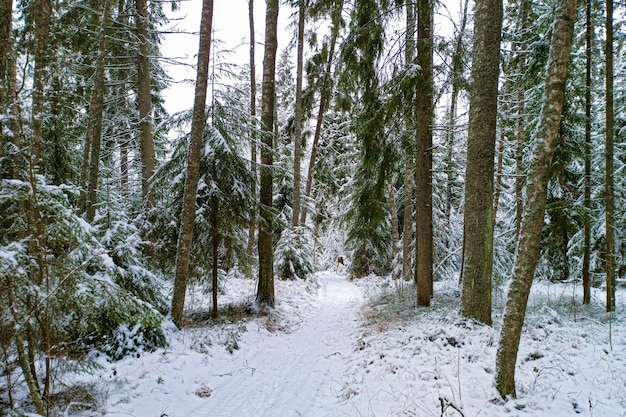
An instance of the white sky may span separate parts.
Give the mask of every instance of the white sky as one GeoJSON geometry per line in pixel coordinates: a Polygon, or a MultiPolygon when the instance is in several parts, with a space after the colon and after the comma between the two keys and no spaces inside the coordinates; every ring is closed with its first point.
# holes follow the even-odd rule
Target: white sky
{"type": "MultiPolygon", "coordinates": [[[[174,80],[171,86],[164,92],[165,106],[170,114],[183,110],[190,109],[193,105],[193,96],[195,77],[195,66],[197,62],[198,38],[196,34],[169,34],[164,37],[161,52],[164,58],[176,60],[187,65],[174,65],[170,63],[164,63],[165,69],[174,80]],[[190,80],[190,83],[179,83],[183,80],[190,80]]],[[[214,14],[213,25],[215,38],[221,42],[220,50],[234,50],[234,54],[229,61],[233,63],[242,65],[248,63],[249,57],[249,37],[248,0],[214,0],[214,14]]],[[[168,7],[168,16],[172,19],[183,19],[170,22],[180,31],[198,33],[200,24],[202,0],[182,0],[179,11],[173,13],[168,7]]],[[[254,0],[255,18],[257,77],[260,77],[260,68],[263,55],[263,45],[265,25],[265,0],[254,0]]],[[[279,14],[279,25],[282,29],[286,26],[291,10],[285,6],[281,6],[279,14]]],[[[285,29],[279,30],[279,44],[284,46],[292,35],[285,29]]]]}

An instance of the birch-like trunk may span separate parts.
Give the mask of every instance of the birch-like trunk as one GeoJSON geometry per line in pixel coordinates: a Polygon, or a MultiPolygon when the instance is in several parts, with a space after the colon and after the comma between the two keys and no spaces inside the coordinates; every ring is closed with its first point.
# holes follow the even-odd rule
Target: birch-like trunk
{"type": "Polygon", "coordinates": [[[524,321],[528,298],[540,252],[540,244],[547,197],[547,186],[551,173],[552,158],[558,137],[563,106],[565,99],[565,91],[576,10],[576,0],[559,0],[550,50],[545,88],[545,100],[541,110],[539,126],[536,134],[534,151],[528,175],[526,190],[527,199],[524,208],[512,280],[507,299],[500,338],[500,344],[497,352],[495,380],[496,388],[503,397],[516,396],[515,383],[514,379],[517,355],[524,321]]]}

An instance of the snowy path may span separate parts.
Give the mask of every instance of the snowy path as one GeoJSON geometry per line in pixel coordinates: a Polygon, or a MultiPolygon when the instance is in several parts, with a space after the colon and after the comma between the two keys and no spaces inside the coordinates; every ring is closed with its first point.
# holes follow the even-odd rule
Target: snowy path
{"type": "Polygon", "coordinates": [[[277,333],[276,337],[266,338],[263,346],[256,346],[242,359],[244,371],[220,377],[212,382],[212,395],[200,406],[191,411],[189,417],[272,416],[323,416],[336,415],[340,392],[343,388],[338,378],[345,367],[345,360],[353,350],[352,338],[346,337],[358,328],[356,312],[362,301],[362,295],[358,288],[343,277],[330,273],[320,275],[319,305],[297,330],[291,333],[277,333]]]}

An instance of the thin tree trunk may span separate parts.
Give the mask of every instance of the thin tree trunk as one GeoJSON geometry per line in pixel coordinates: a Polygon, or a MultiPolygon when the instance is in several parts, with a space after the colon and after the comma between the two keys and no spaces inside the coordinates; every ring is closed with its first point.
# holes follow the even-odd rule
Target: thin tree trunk
{"type": "Polygon", "coordinates": [[[30,155],[32,162],[35,167],[39,166],[42,154],[43,128],[45,96],[45,86],[47,78],[48,67],[49,43],[49,35],[52,11],[52,6],[50,0],[36,0],[31,6],[35,24],[35,46],[34,53],[35,65],[33,77],[32,112],[32,123],[31,150],[30,155]]]}
{"type": "Polygon", "coordinates": [[[491,290],[493,254],[494,209],[493,205],[494,191],[494,163],[496,136],[498,84],[503,5],[501,0],[476,0],[474,41],[472,71],[472,84],[470,92],[470,101],[465,194],[463,277],[462,310],[464,316],[474,319],[491,326],[491,290]]]}
{"type": "MultiPolygon", "coordinates": [[[[257,146],[256,142],[257,138],[256,131],[256,84],[255,45],[254,16],[254,0],[248,0],[249,11],[250,47],[249,53],[250,75],[250,113],[252,126],[250,135],[251,147],[251,169],[255,179],[253,183],[252,193],[255,197],[257,193],[257,146]]],[[[253,256],[257,222],[257,208],[255,203],[250,212],[250,221],[246,254],[249,260],[253,256]]],[[[251,266],[246,269],[246,276],[251,278],[252,272],[251,266]]]]}
{"type": "Polygon", "coordinates": [[[452,88],[448,113],[448,123],[446,135],[446,146],[447,150],[446,159],[446,171],[447,175],[446,190],[446,206],[445,213],[446,225],[449,230],[451,224],[451,217],[453,193],[454,171],[454,160],[453,162],[456,125],[458,98],[461,88],[461,83],[463,80],[463,56],[464,52],[463,37],[464,39],[467,23],[467,14],[469,0],[464,0],[460,27],[455,42],[455,50],[452,59],[452,67],[450,76],[452,88]]]}
{"type": "MultiPolygon", "coordinates": [[[[15,150],[19,150],[22,145],[22,134],[20,126],[20,118],[19,101],[17,95],[17,72],[13,38],[12,16],[13,0],[1,0],[0,5],[0,114],[6,114],[10,119],[5,129],[0,123],[0,157],[3,157],[3,149],[10,143],[15,150]],[[9,131],[9,136],[5,133],[9,131]]],[[[1,175],[8,175],[15,179],[19,178],[21,153],[14,151],[12,156],[7,159],[8,164],[6,172],[2,172],[1,175]]]]}
{"type": "Polygon", "coordinates": [[[395,258],[398,252],[399,233],[399,229],[397,212],[397,208],[395,202],[395,196],[393,184],[390,179],[387,184],[389,200],[390,208],[390,212],[392,231],[392,259],[396,259],[395,258]]]}
{"type": "Polygon", "coordinates": [[[585,148],[584,152],[585,164],[584,195],[584,205],[587,213],[584,226],[584,237],[583,260],[582,270],[583,290],[583,304],[589,304],[591,300],[590,261],[591,255],[591,222],[589,217],[591,212],[591,148],[592,144],[591,139],[591,95],[592,81],[591,77],[592,61],[592,48],[593,22],[591,16],[592,7],[591,0],[586,0],[586,70],[585,113],[586,117],[585,124],[585,148]]]}
{"type": "MultiPolygon", "coordinates": [[[[515,224],[516,238],[519,238],[519,233],[521,224],[524,201],[523,194],[523,190],[525,175],[523,164],[523,156],[525,145],[525,82],[520,79],[517,93],[518,111],[516,139],[517,137],[516,160],[515,195],[516,197],[516,220],[515,224]]],[[[518,54],[517,73],[522,75],[526,69],[526,59],[524,58],[527,48],[526,36],[520,35],[520,44],[515,43],[513,46],[513,51],[518,54]]],[[[526,30],[528,18],[531,6],[529,0],[521,0],[520,9],[518,19],[518,31],[522,32],[526,30]]]]}
{"type": "Polygon", "coordinates": [[[295,120],[294,145],[294,178],[292,212],[292,226],[295,227],[299,225],[299,220],[301,201],[301,167],[302,121],[303,117],[302,100],[303,68],[303,51],[304,43],[305,15],[306,9],[305,4],[305,0],[299,0],[298,40],[297,47],[296,84],[295,107],[294,116],[295,120]]]}
{"type": "MultiPolygon", "coordinates": [[[[219,256],[218,251],[220,243],[220,237],[218,223],[219,225],[219,217],[218,208],[219,203],[216,198],[212,203],[211,211],[212,241],[212,314],[213,318],[218,318],[218,270],[219,266],[218,257],[219,256]]],[[[212,167],[212,174],[215,178],[217,174],[215,159],[213,160],[212,167]]]]}
{"type": "Polygon", "coordinates": [[[102,129],[104,105],[105,73],[105,59],[107,52],[106,33],[106,29],[109,13],[108,0],[104,0],[101,4],[101,24],[99,36],[99,47],[94,80],[94,87],[90,103],[90,107],[87,143],[91,145],[89,160],[89,169],[88,184],[86,200],[86,220],[92,223],[95,217],[97,201],[97,192],[99,176],[100,152],[102,137],[102,129]]]}
{"type": "Polygon", "coordinates": [[[434,107],[433,64],[433,25],[434,5],[432,0],[417,0],[417,63],[421,69],[417,87],[416,99],[417,103],[416,123],[418,127],[416,136],[417,144],[416,171],[416,265],[415,277],[417,294],[417,305],[422,306],[429,306],[433,291],[433,239],[432,210],[432,155],[434,107]]]}
{"type": "Polygon", "coordinates": [[[196,211],[196,197],[199,178],[199,171],[203,134],[205,126],[205,109],[206,105],[213,15],[213,0],[203,0],[200,28],[200,34],[194,100],[189,148],[187,159],[187,167],[183,198],[183,204],[180,229],[177,246],[174,291],[172,299],[171,313],[173,322],[180,328],[183,323],[183,312],[189,275],[191,251],[196,211]]]}
{"type": "Polygon", "coordinates": [[[605,199],[606,209],[605,211],[606,219],[606,311],[610,312],[615,310],[615,239],[614,234],[615,222],[614,213],[615,209],[614,196],[614,111],[613,86],[613,0],[607,0],[606,5],[606,92],[606,119],[605,123],[606,129],[605,160],[605,180],[606,184],[605,199]]]}
{"type": "MultiPolygon", "coordinates": [[[[307,178],[305,188],[305,197],[310,199],[312,191],[313,175],[316,161],[324,114],[326,110],[327,103],[330,99],[331,93],[329,90],[331,83],[330,79],[335,49],[341,24],[341,16],[343,9],[343,0],[336,5],[331,15],[331,22],[332,26],[331,33],[331,37],[325,71],[323,75],[319,105],[317,114],[316,123],[307,172],[307,178]]],[[[305,225],[306,221],[307,211],[300,209],[300,224],[305,225]]]]}
{"type": "MultiPolygon", "coordinates": [[[[9,84],[8,79],[9,71],[8,73],[9,54],[13,52],[11,37],[12,35],[12,14],[13,0],[0,0],[0,114],[4,114],[9,108],[8,104],[11,94],[8,88],[9,84]]],[[[3,129],[0,128],[0,158],[4,156],[4,146],[6,138],[3,129]]]]}
{"type": "MultiPolygon", "coordinates": [[[[411,281],[412,277],[412,246],[414,217],[413,212],[414,176],[413,170],[415,165],[415,161],[413,151],[413,143],[408,139],[408,145],[405,151],[404,197],[403,206],[403,226],[402,241],[403,253],[402,276],[404,281],[411,281]]],[[[408,66],[413,65],[415,54],[415,29],[416,25],[415,8],[414,3],[410,0],[405,3],[406,14],[405,64],[408,66]]],[[[414,133],[414,116],[413,107],[411,106],[405,121],[407,133],[411,138],[414,133]]]]}
{"type": "Polygon", "coordinates": [[[263,147],[261,149],[261,176],[260,191],[258,253],[259,259],[258,286],[256,300],[258,304],[263,305],[274,306],[273,241],[272,243],[273,221],[274,215],[272,210],[273,190],[273,151],[276,95],[275,90],[275,75],[277,40],[277,24],[279,8],[278,0],[267,0],[266,21],[265,48],[263,66],[261,125],[263,147]]]}
{"type": "Polygon", "coordinates": [[[495,380],[496,388],[503,397],[516,395],[514,376],[518,349],[530,290],[539,256],[541,237],[547,197],[547,186],[551,173],[552,158],[558,137],[560,126],[562,110],[565,99],[565,88],[576,13],[576,0],[559,0],[550,51],[545,88],[545,98],[540,117],[540,123],[537,133],[534,154],[528,175],[526,190],[527,196],[513,271],[513,277],[508,294],[500,338],[500,344],[497,352],[495,380]]]}
{"type": "Polygon", "coordinates": [[[7,274],[7,294],[9,303],[9,307],[14,322],[14,326],[17,326],[13,336],[13,339],[17,350],[18,362],[25,380],[37,412],[41,415],[45,415],[45,406],[39,388],[36,375],[32,373],[29,362],[28,355],[26,351],[24,340],[22,336],[22,329],[28,329],[28,326],[18,326],[20,324],[20,317],[16,309],[17,304],[13,289],[14,289],[14,284],[12,280],[11,274],[7,274]]]}

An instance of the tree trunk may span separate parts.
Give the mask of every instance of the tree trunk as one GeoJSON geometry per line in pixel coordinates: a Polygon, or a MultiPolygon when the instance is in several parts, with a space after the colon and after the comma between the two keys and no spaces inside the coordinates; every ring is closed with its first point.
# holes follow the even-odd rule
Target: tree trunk
{"type": "Polygon", "coordinates": [[[562,110],[565,99],[565,90],[568,66],[573,34],[573,27],[576,14],[576,0],[559,0],[552,40],[545,84],[545,99],[541,111],[533,158],[530,167],[526,189],[527,200],[524,209],[513,273],[513,277],[508,294],[500,338],[500,344],[497,352],[495,381],[497,389],[503,397],[516,395],[514,378],[517,354],[529,295],[539,255],[542,229],[547,199],[547,186],[551,173],[552,158],[559,133],[562,110]]]}
{"type": "MultiPolygon", "coordinates": [[[[15,150],[19,150],[22,145],[22,134],[20,126],[20,116],[19,101],[17,98],[17,72],[13,38],[12,16],[13,0],[0,0],[0,114],[5,114],[11,118],[5,128],[0,122],[0,157],[4,157],[3,152],[6,146],[10,143],[15,150]],[[7,130],[10,134],[6,134],[7,130]]],[[[8,157],[6,160],[7,164],[6,171],[0,173],[2,176],[7,175],[14,179],[19,178],[20,164],[21,157],[20,152],[13,152],[13,156],[8,157]]]]}
{"type": "Polygon", "coordinates": [[[582,272],[583,288],[583,304],[589,304],[591,300],[590,260],[591,258],[591,222],[589,217],[591,212],[591,148],[592,144],[591,137],[591,98],[592,80],[591,76],[592,66],[592,37],[594,29],[591,14],[592,9],[591,0],[587,0],[586,9],[586,71],[585,112],[585,148],[584,152],[585,164],[584,193],[584,205],[587,214],[584,225],[584,239],[582,272]]]}
{"type": "MultiPolygon", "coordinates": [[[[328,91],[331,83],[330,79],[335,49],[341,24],[341,16],[343,9],[343,0],[341,0],[335,7],[331,15],[331,37],[325,71],[323,75],[321,91],[316,123],[309,161],[305,191],[306,198],[310,198],[312,191],[313,176],[323,121],[324,114],[326,110],[327,103],[330,99],[331,92],[328,91]]],[[[306,210],[300,210],[300,224],[305,225],[307,213],[306,210]]]]}
{"type": "MultiPolygon", "coordinates": [[[[257,138],[256,131],[256,84],[255,45],[254,16],[254,0],[248,0],[248,4],[250,39],[249,61],[250,67],[250,117],[252,126],[250,135],[251,147],[251,171],[253,172],[254,178],[252,192],[256,197],[257,191],[257,146],[256,142],[257,138]]],[[[253,255],[257,223],[257,208],[256,205],[250,210],[250,221],[246,254],[250,261],[253,255]]],[[[252,271],[251,266],[246,269],[246,276],[251,279],[252,271]]]]}
{"type": "Polygon", "coordinates": [[[395,258],[398,252],[399,232],[397,209],[395,202],[395,194],[393,184],[389,179],[387,186],[389,199],[391,223],[392,229],[392,259],[396,259],[395,258]]]}
{"type": "MultiPolygon", "coordinates": [[[[11,94],[8,89],[8,70],[9,54],[13,52],[11,39],[12,35],[12,14],[13,0],[0,0],[0,114],[4,114],[8,108],[8,104],[11,94]]],[[[3,157],[5,135],[3,129],[0,129],[0,158],[3,157]]]]}
{"type": "MultiPolygon", "coordinates": [[[[515,221],[516,238],[519,238],[519,233],[521,225],[524,201],[523,196],[523,190],[525,175],[523,164],[523,154],[525,146],[525,82],[520,79],[517,93],[518,111],[516,139],[517,137],[516,160],[515,194],[516,198],[516,223],[515,221]]],[[[518,53],[517,70],[518,74],[523,74],[526,69],[526,61],[523,57],[527,48],[526,36],[522,34],[520,37],[520,43],[519,48],[515,42],[513,46],[514,53],[518,53]]],[[[518,31],[522,32],[526,30],[528,23],[527,22],[531,6],[529,0],[521,0],[519,15],[518,31]]]]}
{"type": "Polygon", "coordinates": [[[606,186],[605,196],[606,246],[606,311],[610,312],[615,310],[615,226],[614,209],[615,211],[614,194],[614,114],[613,89],[613,0],[606,1],[606,43],[605,47],[606,61],[606,119],[605,123],[606,129],[605,160],[605,180],[606,186]]]}
{"type": "MultiPolygon", "coordinates": [[[[411,245],[413,237],[413,226],[414,222],[413,211],[414,178],[413,170],[415,163],[412,140],[408,140],[405,158],[404,193],[403,210],[403,224],[402,241],[403,253],[402,276],[404,281],[411,281],[412,277],[412,249],[411,245]]],[[[405,63],[407,66],[413,65],[415,54],[415,28],[416,24],[415,13],[415,7],[412,1],[408,1],[405,5],[406,11],[405,63]]],[[[414,130],[414,119],[413,107],[411,106],[405,121],[408,135],[412,137],[414,130]]]]}
{"type": "Polygon", "coordinates": [[[292,212],[292,227],[298,227],[301,202],[301,167],[302,121],[303,117],[302,100],[303,68],[303,54],[306,6],[305,8],[305,0],[299,0],[298,40],[297,49],[296,82],[295,108],[294,115],[295,120],[294,145],[294,176],[292,212]]]}
{"type": "Polygon", "coordinates": [[[35,0],[31,6],[35,25],[35,48],[33,52],[35,63],[33,78],[32,109],[32,126],[31,149],[30,155],[33,166],[38,167],[42,154],[43,130],[45,96],[45,85],[47,80],[49,48],[49,35],[52,11],[52,6],[50,0],[35,0]]]}
{"type": "MultiPolygon", "coordinates": [[[[212,314],[213,318],[218,318],[218,271],[219,265],[218,258],[219,254],[218,251],[220,243],[219,224],[219,202],[217,198],[212,201],[211,214],[212,242],[212,314]]],[[[212,174],[215,178],[217,174],[215,159],[213,160],[212,167],[212,174]]]]}
{"type": "Polygon", "coordinates": [[[433,277],[433,244],[432,205],[432,156],[434,105],[433,66],[433,17],[434,5],[432,0],[417,0],[417,63],[421,69],[416,90],[417,111],[416,118],[417,133],[416,184],[416,266],[415,276],[417,295],[417,305],[422,306],[429,306],[432,295],[433,277]]]}
{"type": "Polygon", "coordinates": [[[189,149],[187,157],[187,167],[183,198],[183,204],[180,229],[177,246],[175,278],[171,310],[172,319],[177,326],[181,328],[185,298],[189,274],[190,259],[196,211],[196,197],[199,178],[199,169],[203,134],[205,127],[205,112],[207,93],[213,14],[213,0],[203,0],[201,20],[198,58],[189,149]]]}
{"type": "MultiPolygon", "coordinates": [[[[448,113],[448,123],[446,135],[446,145],[447,151],[445,164],[447,177],[446,188],[446,204],[445,213],[446,225],[448,229],[451,227],[451,217],[453,193],[454,171],[454,160],[453,162],[456,125],[458,98],[463,80],[463,72],[464,68],[463,56],[464,52],[463,37],[464,39],[467,23],[467,14],[469,0],[465,0],[463,4],[461,22],[455,42],[456,43],[454,53],[452,57],[450,80],[452,88],[448,113]]],[[[449,242],[447,242],[449,248],[449,242]]]]}
{"type": "Polygon", "coordinates": [[[462,304],[462,311],[465,316],[491,326],[491,287],[493,256],[493,240],[494,222],[493,218],[494,178],[494,165],[496,134],[498,85],[503,5],[501,0],[476,0],[474,41],[472,67],[472,84],[470,92],[470,101],[465,193],[463,279],[462,304]]]}
{"type": "Polygon", "coordinates": [[[154,173],[155,157],[154,143],[152,125],[151,77],[149,51],[150,45],[148,30],[149,14],[146,0],[136,0],[136,28],[139,45],[139,49],[137,59],[138,80],[137,81],[137,95],[139,115],[139,121],[141,133],[141,153],[142,175],[142,197],[148,209],[155,206],[154,197],[149,195],[151,177],[154,173]]]}
{"type": "Polygon", "coordinates": [[[278,0],[267,0],[266,21],[265,48],[263,66],[261,125],[263,147],[261,149],[261,172],[259,218],[259,230],[258,245],[259,265],[258,288],[256,300],[258,304],[274,307],[273,243],[272,238],[274,213],[272,209],[273,191],[273,151],[276,95],[275,90],[275,73],[277,42],[277,24],[279,8],[278,0]]]}
{"type": "Polygon", "coordinates": [[[88,222],[92,223],[95,217],[97,201],[97,192],[99,176],[100,152],[102,137],[102,129],[104,105],[105,73],[105,58],[107,54],[106,33],[106,29],[109,13],[108,0],[104,0],[101,4],[101,26],[99,36],[99,47],[94,80],[94,86],[90,104],[89,123],[87,130],[87,136],[86,144],[90,144],[89,169],[88,184],[87,188],[85,217],[88,222]]]}

